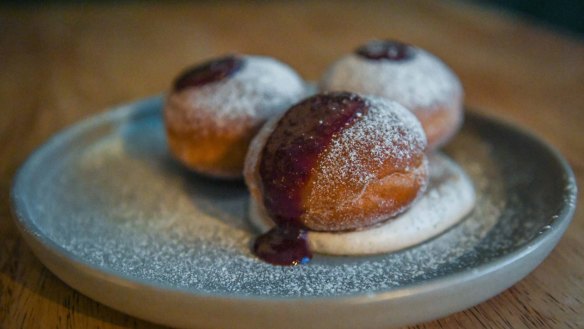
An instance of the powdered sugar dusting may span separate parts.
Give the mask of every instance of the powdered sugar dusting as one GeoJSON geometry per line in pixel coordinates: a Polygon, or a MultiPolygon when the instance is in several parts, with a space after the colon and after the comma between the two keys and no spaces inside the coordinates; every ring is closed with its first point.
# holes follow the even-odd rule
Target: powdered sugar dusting
{"type": "MultiPolygon", "coordinates": [[[[422,126],[413,114],[398,103],[378,97],[366,96],[368,111],[359,120],[332,139],[328,149],[319,160],[319,173],[308,198],[326,199],[331,193],[330,189],[338,189],[349,186],[359,186],[364,190],[369,184],[379,178],[380,171],[388,162],[393,163],[398,172],[413,172],[419,164],[419,159],[426,146],[426,139],[422,126]]],[[[339,218],[339,225],[345,220],[350,220],[350,218],[339,218]]],[[[353,195],[357,200],[361,195],[353,195]]],[[[381,202],[390,202],[393,200],[384,200],[381,202]]],[[[347,203],[354,202],[351,198],[347,203]]]]}
{"type": "Polygon", "coordinates": [[[329,168],[327,172],[329,178],[343,180],[356,178],[362,182],[372,178],[370,173],[374,173],[390,158],[396,160],[400,165],[410,163],[413,157],[424,151],[427,142],[421,125],[414,115],[398,103],[377,97],[367,96],[368,112],[363,119],[359,120],[349,128],[344,131],[331,141],[330,150],[321,161],[322,165],[329,168]],[[365,162],[363,158],[364,154],[379,167],[371,168],[366,166],[370,161],[365,162]],[[331,172],[339,168],[338,172],[331,172]]]}
{"type": "Polygon", "coordinates": [[[304,82],[290,67],[272,58],[257,56],[244,56],[244,66],[232,76],[218,82],[192,88],[187,88],[169,95],[168,104],[165,111],[166,119],[178,130],[196,130],[202,133],[207,130],[219,131],[245,129],[250,126],[254,126],[281,112],[300,99],[305,93],[304,82]]]}
{"type": "MultiPolygon", "coordinates": [[[[167,151],[163,125],[160,119],[162,102],[158,99],[138,106],[124,115],[109,116],[97,126],[87,126],[68,137],[59,139],[43,152],[36,154],[27,164],[28,175],[20,181],[28,213],[37,230],[64,249],[66,253],[94,267],[134,280],[139,280],[196,293],[215,294],[222,296],[312,297],[361,295],[406,287],[434,278],[471,269],[507,254],[541,232],[543,227],[554,221],[558,208],[544,206],[556,191],[537,186],[547,175],[530,152],[529,144],[514,141],[517,134],[501,130],[502,137],[495,137],[488,128],[477,132],[476,124],[463,131],[447,151],[473,180],[478,195],[474,212],[461,223],[439,237],[414,248],[395,253],[364,257],[333,257],[318,255],[307,266],[279,267],[261,262],[248,251],[251,241],[256,235],[244,216],[249,195],[244,185],[205,179],[185,171],[171,161],[167,151]],[[526,189],[518,169],[543,179],[527,180],[531,189],[526,189]],[[493,138],[500,138],[507,142],[494,145],[493,138]],[[518,156],[518,144],[527,150],[518,156]]],[[[559,185],[552,176],[547,187],[559,185]]]]}
{"type": "Polygon", "coordinates": [[[431,109],[438,106],[459,106],[462,98],[462,87],[456,75],[440,60],[425,50],[418,48],[413,48],[414,54],[413,59],[402,61],[368,60],[356,54],[350,54],[343,57],[336,62],[328,69],[321,82],[322,89],[330,91],[351,91],[364,94],[369,94],[388,98],[397,101],[410,110],[414,110],[420,107],[431,109]]]}

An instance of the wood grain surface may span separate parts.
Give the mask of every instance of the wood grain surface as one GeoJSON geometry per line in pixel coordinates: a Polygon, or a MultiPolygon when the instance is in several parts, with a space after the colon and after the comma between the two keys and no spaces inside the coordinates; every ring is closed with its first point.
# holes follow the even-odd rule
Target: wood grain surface
{"type": "MultiPolygon", "coordinates": [[[[185,66],[222,53],[235,51],[273,56],[290,64],[307,79],[315,80],[334,59],[366,40],[389,37],[401,39],[426,48],[440,57],[458,73],[466,90],[466,103],[473,108],[516,123],[535,132],[560,150],[572,165],[580,187],[584,186],[584,43],[575,37],[554,32],[495,10],[459,2],[414,1],[400,2],[368,1],[358,2],[232,1],[220,2],[205,1],[192,3],[139,3],[0,8],[0,262],[0,328],[160,328],[108,308],[72,290],[48,271],[35,257],[16,231],[8,198],[11,181],[17,168],[36,147],[57,131],[114,105],[158,93],[167,89],[173,77],[185,66]]],[[[505,292],[471,309],[410,328],[584,328],[584,206],[581,192],[574,221],[555,250],[532,274],[505,292]]]]}

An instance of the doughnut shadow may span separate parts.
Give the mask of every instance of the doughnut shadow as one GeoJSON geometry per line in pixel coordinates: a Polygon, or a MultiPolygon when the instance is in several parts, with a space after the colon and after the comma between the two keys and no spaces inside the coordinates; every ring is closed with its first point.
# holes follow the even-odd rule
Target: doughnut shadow
{"type": "Polygon", "coordinates": [[[136,112],[120,127],[124,151],[132,158],[139,160],[158,173],[171,179],[178,179],[182,182],[181,187],[198,210],[230,226],[247,231],[253,231],[244,215],[246,211],[246,202],[248,193],[242,180],[225,180],[209,178],[196,173],[185,167],[172,157],[168,149],[162,117],[162,98],[149,104],[149,108],[145,111],[136,112]]]}

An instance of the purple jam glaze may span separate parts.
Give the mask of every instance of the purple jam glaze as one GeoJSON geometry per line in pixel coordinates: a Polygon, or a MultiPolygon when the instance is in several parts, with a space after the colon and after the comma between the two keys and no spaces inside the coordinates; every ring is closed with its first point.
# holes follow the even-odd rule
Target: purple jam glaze
{"type": "Polygon", "coordinates": [[[412,59],[415,54],[413,47],[407,44],[396,41],[386,40],[388,41],[372,41],[358,48],[355,52],[362,57],[372,60],[379,60],[402,61],[412,59]]]}
{"type": "Polygon", "coordinates": [[[277,227],[258,237],[255,241],[252,252],[265,261],[275,265],[296,265],[308,263],[312,257],[312,253],[308,247],[307,238],[307,231],[298,228],[282,229],[277,227]]]}
{"type": "Polygon", "coordinates": [[[196,87],[219,81],[233,75],[243,67],[244,61],[242,57],[234,55],[230,55],[212,60],[188,69],[179,76],[175,81],[173,87],[173,91],[180,91],[189,87],[196,87]]]}
{"type": "MultiPolygon", "coordinates": [[[[336,92],[313,96],[292,107],[280,120],[265,144],[259,166],[259,172],[263,190],[264,204],[269,215],[277,225],[276,229],[261,237],[256,241],[256,245],[260,247],[269,240],[272,245],[277,242],[276,236],[289,235],[285,232],[305,229],[300,217],[304,212],[302,205],[302,192],[320,155],[330,143],[335,135],[343,129],[350,127],[367,109],[365,100],[357,95],[345,92],[336,92]]],[[[289,259],[287,251],[277,253],[268,257],[256,252],[259,257],[271,263],[281,264],[289,259]],[[281,261],[274,261],[279,253],[283,254],[281,261]]],[[[281,248],[269,247],[275,250],[286,250],[288,246],[294,250],[300,250],[295,243],[284,242],[281,248]]],[[[306,256],[310,260],[309,250],[306,248],[306,256]]]]}
{"type": "Polygon", "coordinates": [[[266,142],[261,158],[259,170],[264,196],[264,203],[269,214],[278,226],[290,226],[303,227],[298,218],[303,214],[301,202],[301,192],[307,182],[319,156],[330,143],[334,135],[352,124],[358,113],[362,114],[366,109],[366,103],[364,99],[354,94],[343,92],[315,95],[294,106],[283,116],[266,142]]]}

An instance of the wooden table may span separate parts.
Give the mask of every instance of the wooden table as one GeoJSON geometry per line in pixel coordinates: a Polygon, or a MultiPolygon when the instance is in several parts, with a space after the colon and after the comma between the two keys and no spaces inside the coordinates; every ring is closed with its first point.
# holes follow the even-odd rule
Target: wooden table
{"type": "MultiPolygon", "coordinates": [[[[206,58],[232,51],[270,55],[289,63],[307,79],[316,80],[332,60],[366,40],[376,37],[395,37],[424,47],[445,60],[460,76],[466,90],[466,103],[472,107],[526,127],[554,145],[566,156],[578,177],[579,187],[584,185],[584,43],[573,36],[562,35],[516,19],[503,12],[455,2],[412,1],[395,3],[376,1],[357,4],[348,2],[226,2],[218,4],[209,1],[190,4],[139,4],[3,8],[0,13],[0,163],[0,328],[154,328],[158,326],[128,316],[95,302],[71,289],[49,272],[35,257],[16,231],[10,211],[8,195],[13,175],[26,156],[51,135],[71,124],[116,104],[158,93],[166,89],[177,72],[185,66],[206,58]]],[[[584,204],[581,193],[574,221],[555,250],[532,274],[502,294],[475,307],[442,319],[410,328],[583,328],[584,323],[584,204]]]]}

